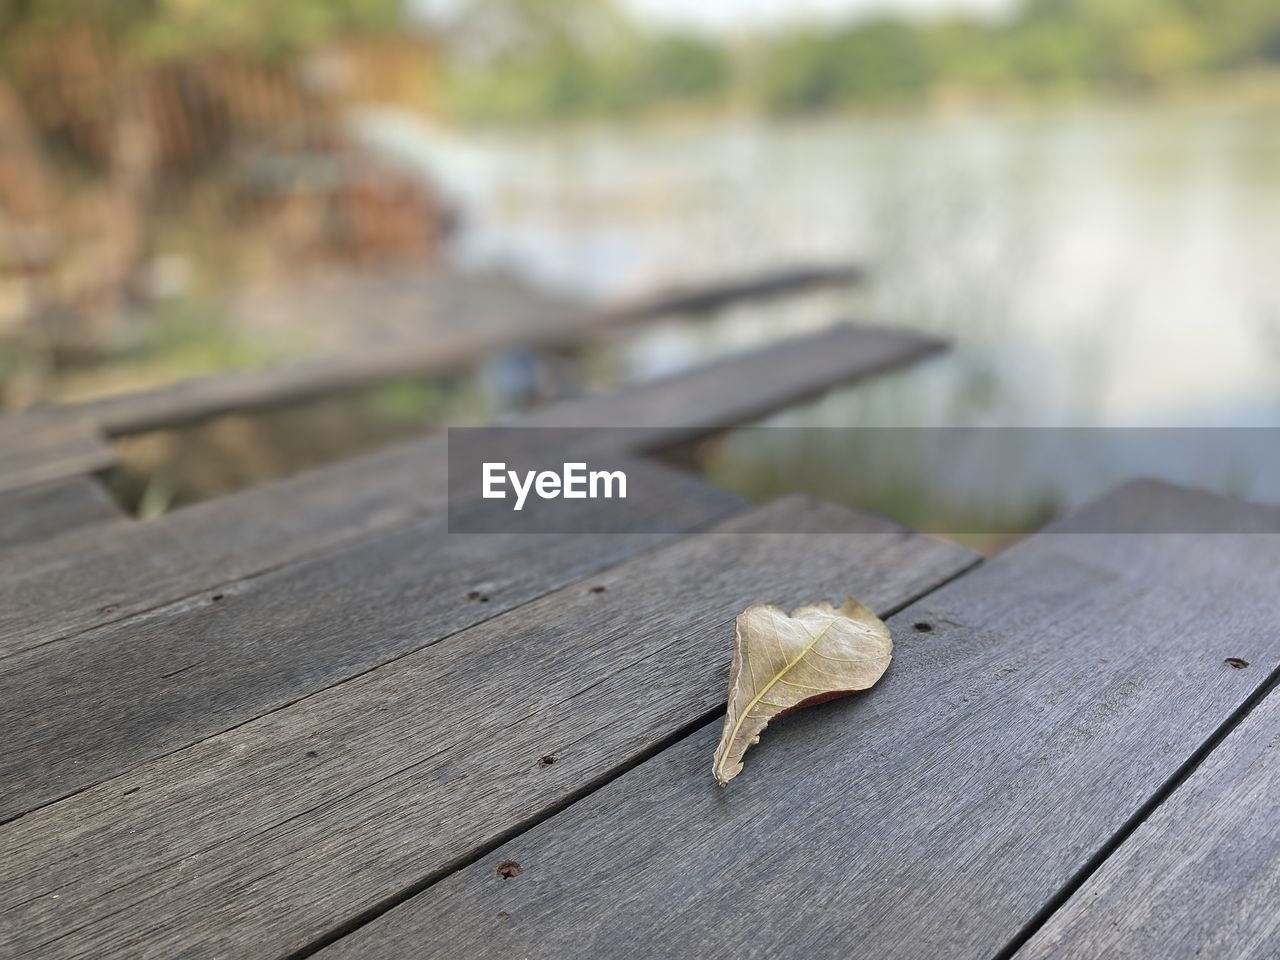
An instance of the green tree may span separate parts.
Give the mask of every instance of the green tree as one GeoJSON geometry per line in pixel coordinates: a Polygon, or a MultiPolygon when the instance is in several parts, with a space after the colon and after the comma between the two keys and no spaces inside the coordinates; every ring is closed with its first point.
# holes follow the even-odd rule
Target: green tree
{"type": "Polygon", "coordinates": [[[711,42],[697,37],[680,34],[663,34],[644,43],[635,79],[642,101],[653,102],[692,99],[717,95],[725,91],[731,79],[731,68],[725,50],[711,42]]]}

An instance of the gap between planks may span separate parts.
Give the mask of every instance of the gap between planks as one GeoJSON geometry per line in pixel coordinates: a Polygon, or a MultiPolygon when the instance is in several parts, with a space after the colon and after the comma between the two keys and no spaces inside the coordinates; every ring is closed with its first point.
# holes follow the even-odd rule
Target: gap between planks
{"type": "Polygon", "coordinates": [[[0,884],[25,899],[9,917],[17,943],[53,956],[84,948],[97,953],[138,949],[231,950],[229,936],[262,955],[288,955],[332,931],[334,915],[356,916],[539,816],[539,810],[562,805],[623,760],[669,739],[723,704],[724,634],[741,606],[764,595],[788,604],[850,588],[882,610],[905,602],[978,561],[972,553],[844,510],[793,498],[729,523],[739,536],[692,536],[596,575],[601,594],[580,583],[348,682],[0,827],[0,884]],[[473,692],[450,681],[455,664],[488,685],[473,692]],[[561,753],[561,761],[540,771],[533,759],[549,750],[561,753]],[[428,744],[440,758],[423,765],[421,747],[428,744]],[[844,528],[857,537],[820,535],[844,528]],[[654,694],[637,702],[637,684],[654,694]],[[770,528],[799,532],[745,535],[770,528]],[[268,872],[249,886],[244,877],[268,872]]]}
{"type": "Polygon", "coordinates": [[[995,960],[1054,955],[1055,951],[1048,943],[1036,944],[1043,932],[1061,918],[1062,911],[1072,904],[1072,900],[1091,879],[1110,866],[1115,856],[1154,815],[1177,797],[1189,780],[1205,767],[1206,763],[1231,735],[1239,731],[1280,685],[1280,666],[1267,679],[1213,735],[1188,760],[1170,779],[1053,898],[996,956],[995,960]],[[1029,945],[1036,945],[1038,950],[1028,950],[1029,945]]]}
{"type": "MultiPolygon", "coordinates": [[[[718,732],[709,725],[565,811],[336,942],[320,955],[326,959],[399,955],[408,945],[461,958],[499,953],[537,957],[670,955],[674,947],[696,955],[729,957],[767,948],[782,956],[846,956],[851,943],[879,956],[994,955],[1143,808],[1266,683],[1223,663],[1228,654],[1273,667],[1280,653],[1265,631],[1267,584],[1275,585],[1275,536],[1088,535],[1038,534],[893,618],[906,641],[916,620],[947,625],[902,645],[899,664],[867,695],[796,716],[771,736],[728,792],[709,792],[700,776],[718,732]],[[498,859],[520,862],[524,873],[512,881],[493,879],[498,859]],[[768,871],[733,870],[739,863],[767,865],[768,871]]],[[[1221,499],[1139,482],[1102,502],[1104,510],[1154,495],[1168,509],[1215,509],[1221,499]]],[[[1236,502],[1258,529],[1280,530],[1280,511],[1236,502]]]]}
{"type": "Polygon", "coordinates": [[[476,365],[486,357],[512,349],[562,349],[603,336],[620,328],[665,315],[718,308],[745,299],[772,297],[813,288],[859,282],[865,275],[857,266],[800,265],[706,285],[660,291],[638,299],[585,310],[552,303],[535,312],[534,322],[522,321],[493,324],[474,324],[438,331],[425,342],[419,338],[346,354],[338,354],[260,369],[194,379],[147,391],[83,402],[62,409],[93,422],[108,437],[177,426],[229,413],[257,411],[359,389],[400,377],[442,376],[476,365]]]}
{"type": "Polygon", "coordinates": [[[87,476],[77,476],[0,493],[0,551],[11,550],[90,526],[115,521],[127,521],[126,517],[97,480],[87,476]]]}
{"type": "MultiPolygon", "coordinates": [[[[0,600],[10,591],[16,600],[0,604],[0,657],[127,618],[258,571],[273,569],[379,535],[396,524],[444,508],[446,438],[436,436],[200,504],[116,532],[109,538],[89,533],[64,537],[55,548],[36,544],[23,551],[22,563],[0,561],[0,600]]],[[[609,394],[562,402],[521,417],[514,426],[637,426],[651,429],[625,431],[626,444],[660,445],[723,428],[940,351],[946,344],[913,334],[875,328],[841,327],[716,360],[702,367],[609,394]]]]}
{"type": "MultiPolygon", "coordinates": [[[[691,736],[703,727],[724,715],[727,703],[721,702],[678,728],[670,734],[570,793],[561,801],[518,823],[477,848],[467,856],[458,858],[324,934],[280,960],[306,960],[423,892],[450,875],[473,865],[516,838],[568,809],[615,780],[691,736]]],[[[983,562],[982,557],[974,557],[971,563],[940,579],[929,587],[879,612],[882,619],[888,619],[932,592],[942,588],[969,573],[983,562]]]]}
{"type": "MultiPolygon", "coordinates": [[[[0,779],[8,788],[0,800],[0,821],[11,820],[131,768],[253,719],[506,612],[574,580],[673,540],[678,533],[583,536],[571,533],[449,535],[445,517],[435,515],[381,538],[226,584],[197,603],[179,601],[158,610],[10,656],[0,674],[0,722],[12,732],[0,761],[0,779]]],[[[674,470],[648,461],[627,466],[640,482],[626,510],[638,527],[690,532],[743,510],[748,504],[674,470]]]]}

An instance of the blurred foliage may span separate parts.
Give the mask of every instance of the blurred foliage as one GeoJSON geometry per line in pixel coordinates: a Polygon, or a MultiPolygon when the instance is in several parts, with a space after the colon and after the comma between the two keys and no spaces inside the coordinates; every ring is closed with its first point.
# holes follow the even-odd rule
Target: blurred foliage
{"type": "Polygon", "coordinates": [[[476,0],[464,6],[447,26],[444,47],[451,61],[451,95],[455,109],[464,117],[488,120],[555,119],[585,115],[628,114],[651,104],[711,100],[730,90],[734,80],[729,51],[709,40],[677,33],[646,33],[629,21],[611,0],[476,0]]]}
{"type": "Polygon", "coordinates": [[[452,104],[464,118],[487,120],[559,119],[588,115],[625,115],[653,105],[668,105],[693,102],[703,104],[718,101],[731,90],[732,73],[728,54],[709,42],[688,36],[668,35],[647,38],[643,44],[619,48],[614,56],[604,56],[571,47],[548,56],[521,59],[492,68],[470,67],[453,73],[452,104]]]}
{"type": "Polygon", "coordinates": [[[797,25],[732,43],[708,36],[649,30],[628,20],[613,0],[481,0],[468,6],[447,28],[455,107],[465,118],[491,121],[627,115],[644,108],[737,102],[782,115],[838,109],[855,104],[897,102],[948,93],[1037,95],[1089,90],[1143,92],[1238,71],[1280,67],[1280,4],[1272,0],[1027,0],[1013,16],[1000,20],[965,18],[904,19],[886,15],[835,25],[797,25]]]}
{"type": "MultiPolygon", "coordinates": [[[[642,25],[630,17],[618,0],[463,0],[435,23],[450,63],[450,100],[463,119],[532,120],[631,114],[652,107],[742,103],[781,114],[815,112],[858,103],[896,101],[949,91],[989,94],[1099,89],[1146,90],[1193,78],[1280,65],[1280,4],[1273,0],[1026,0],[1011,17],[997,20],[959,16],[908,19],[882,14],[841,24],[799,24],[733,40],[642,25]]],[[[265,58],[285,58],[335,39],[407,29],[415,5],[398,0],[0,0],[0,54],[34,32],[71,24],[91,26],[146,59],[175,60],[216,49],[265,58]]]]}
{"type": "Polygon", "coordinates": [[[431,414],[446,406],[445,385],[439,381],[401,380],[378,385],[368,392],[367,401],[370,411],[385,420],[415,423],[427,420],[431,414]]]}
{"type": "Polygon", "coordinates": [[[175,59],[211,50],[234,50],[239,54],[269,57],[285,57],[332,39],[395,28],[403,21],[401,0],[176,0],[0,0],[0,36],[5,38],[5,47],[22,41],[26,33],[71,25],[91,27],[132,50],[135,54],[156,59],[175,59]]]}
{"type": "Polygon", "coordinates": [[[208,300],[198,297],[186,297],[158,304],[149,314],[149,322],[141,328],[141,335],[129,350],[122,352],[121,360],[146,365],[163,361],[173,375],[186,377],[237,369],[250,369],[275,359],[273,353],[222,322],[221,314],[208,300]]]}

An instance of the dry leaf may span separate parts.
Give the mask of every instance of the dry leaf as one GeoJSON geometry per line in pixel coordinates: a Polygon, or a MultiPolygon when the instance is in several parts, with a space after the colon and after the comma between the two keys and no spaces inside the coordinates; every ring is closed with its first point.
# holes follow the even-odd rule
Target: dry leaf
{"type": "Polygon", "coordinates": [[[722,787],[742,771],[742,757],[772,719],[787,712],[872,686],[883,675],[891,660],[892,642],[888,628],[873,612],[851,597],[838,610],[827,603],[795,609],[790,615],[771,605],[754,605],[737,617],[734,653],[729,680],[729,701],[722,737],[714,755],[713,773],[722,787]]]}

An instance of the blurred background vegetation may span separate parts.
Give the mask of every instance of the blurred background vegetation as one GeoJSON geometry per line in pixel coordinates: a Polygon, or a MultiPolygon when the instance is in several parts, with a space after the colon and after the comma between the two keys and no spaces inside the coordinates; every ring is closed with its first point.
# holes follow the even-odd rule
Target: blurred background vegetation
{"type": "Polygon", "coordinates": [[[878,14],[843,23],[799,23],[732,38],[647,29],[604,0],[482,2],[459,21],[464,32],[469,18],[510,19],[509,44],[496,44],[474,57],[463,49],[450,59],[451,101],[464,116],[488,120],[534,120],[595,115],[624,116],[659,107],[728,105],[782,116],[937,98],[1037,97],[1087,93],[1151,94],[1275,69],[1280,63],[1280,6],[1268,0],[1028,0],[998,18],[953,15],[918,18],[878,14]]]}
{"type": "Polygon", "coordinates": [[[834,4],[824,17],[781,16],[758,26],[734,24],[732,4],[718,29],[700,29],[640,14],[643,5],[616,0],[0,0],[0,407],[270,362],[315,347],[305,326],[236,330],[224,294],[294,278],[309,270],[387,262],[439,262],[450,255],[449,240],[464,194],[485,176],[484,163],[426,129],[460,135],[585,125],[677,122],[698,130],[732,117],[754,121],[1080,102],[1157,101],[1188,95],[1247,102],[1280,102],[1280,3],[1264,0],[1012,0],[981,15],[943,4],[931,14],[891,14],[894,5],[834,4]]]}
{"type": "MultiPolygon", "coordinates": [[[[554,376],[515,353],[441,383],[396,384],[314,409],[208,423],[181,436],[122,440],[148,511],[262,480],[444,422],[477,422],[527,399],[531,382],[604,389],[849,318],[939,334],[957,345],[949,360],[865,386],[779,418],[778,424],[1123,423],[1266,425],[1280,422],[1280,298],[1272,279],[1280,220],[1280,4],[1272,0],[718,0],[683,5],[667,0],[0,0],[0,410],[88,397],[381,343],[517,312],[561,310],[670,283],[700,282],[801,260],[870,265],[870,288],[653,325],[554,363],[554,376]]],[[[703,459],[754,496],[795,485],[757,439],[728,437],[703,459]]],[[[1041,490],[1010,522],[1043,517],[1050,494],[1041,490]]]]}

